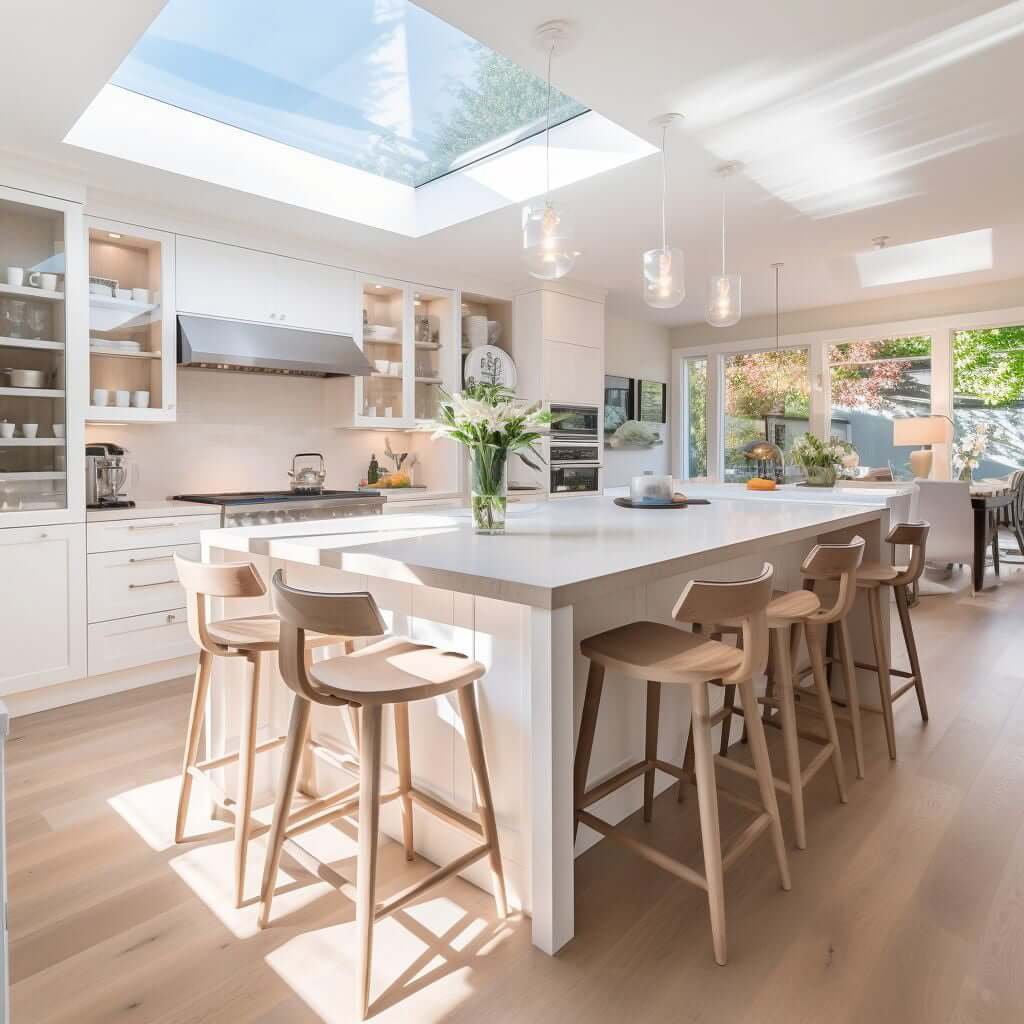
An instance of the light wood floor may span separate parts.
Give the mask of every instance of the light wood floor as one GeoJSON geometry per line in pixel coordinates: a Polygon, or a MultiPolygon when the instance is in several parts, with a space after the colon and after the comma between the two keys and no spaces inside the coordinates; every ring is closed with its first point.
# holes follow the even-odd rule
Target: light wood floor
{"type": "MultiPolygon", "coordinates": [[[[923,727],[912,700],[897,709],[900,761],[888,763],[880,718],[869,718],[868,779],[851,783],[849,806],[837,805],[829,772],[820,773],[808,791],[809,850],[789,849],[794,891],[780,892],[768,841],[756,845],[727,877],[730,965],[714,965],[703,894],[606,842],[577,861],[577,937],[556,959],[531,948],[528,922],[518,918],[497,926],[489,897],[457,880],[378,929],[372,1013],[379,1021],[514,1024],[701,1022],[705,1024],[1015,1024],[1024,1018],[1024,577],[1018,573],[979,597],[926,597],[915,613],[933,720],[923,727]]],[[[354,939],[351,904],[290,865],[296,883],[274,904],[280,915],[268,932],[255,931],[255,908],[232,909],[227,833],[184,848],[167,845],[189,690],[185,680],[16,720],[9,749],[10,924],[12,940],[13,1024],[270,1024],[351,1020],[354,939]]],[[[680,808],[670,790],[656,804],[653,826],[632,818],[629,826],[699,863],[694,797],[680,808]]],[[[407,870],[394,843],[382,851],[384,877],[397,888],[407,870]]],[[[351,856],[351,839],[337,832],[341,857],[351,856]]],[[[723,806],[723,834],[740,824],[723,806]]]]}

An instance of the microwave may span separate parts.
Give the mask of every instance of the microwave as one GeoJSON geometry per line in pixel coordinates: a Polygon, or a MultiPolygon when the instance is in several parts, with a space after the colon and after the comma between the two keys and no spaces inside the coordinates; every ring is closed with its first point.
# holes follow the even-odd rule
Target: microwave
{"type": "Polygon", "coordinates": [[[550,468],[550,492],[551,496],[574,494],[601,494],[600,481],[601,465],[594,463],[580,463],[578,464],[552,464],[550,468]]]}
{"type": "Polygon", "coordinates": [[[599,408],[595,406],[585,406],[551,403],[550,410],[553,419],[550,429],[550,436],[552,443],[567,441],[589,441],[596,442],[600,439],[599,408]]]}

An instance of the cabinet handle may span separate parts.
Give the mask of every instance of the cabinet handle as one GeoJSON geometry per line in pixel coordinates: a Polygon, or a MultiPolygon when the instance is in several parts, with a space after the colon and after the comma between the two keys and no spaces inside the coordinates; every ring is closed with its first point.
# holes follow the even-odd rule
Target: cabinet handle
{"type": "Polygon", "coordinates": [[[39,535],[39,539],[42,540],[48,539],[48,533],[44,532],[43,532],[39,535]]]}
{"type": "Polygon", "coordinates": [[[172,623],[176,621],[176,615],[173,613],[168,613],[166,618],[167,623],[172,623]]]}
{"type": "Polygon", "coordinates": [[[142,584],[129,584],[128,589],[142,589],[168,585],[178,585],[178,580],[174,580],[159,581],[155,582],[142,584]]]}
{"type": "Polygon", "coordinates": [[[167,523],[142,525],[131,525],[119,527],[112,527],[112,529],[126,529],[132,531],[167,530],[179,526],[178,522],[171,522],[167,523]]]}
{"type": "Polygon", "coordinates": [[[130,557],[128,560],[129,564],[148,563],[173,560],[173,555],[164,555],[162,556],[154,556],[142,558],[130,557]]]}
{"type": "Polygon", "coordinates": [[[275,319],[277,318],[277,314],[273,312],[269,314],[269,319],[275,319]]]}
{"type": "Polygon", "coordinates": [[[283,314],[279,314],[279,319],[283,321],[287,319],[287,316],[283,314]]]}

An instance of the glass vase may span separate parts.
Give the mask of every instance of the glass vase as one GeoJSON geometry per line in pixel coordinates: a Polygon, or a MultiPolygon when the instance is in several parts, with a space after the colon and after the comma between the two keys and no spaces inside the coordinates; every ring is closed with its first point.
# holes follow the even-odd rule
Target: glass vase
{"type": "Polygon", "coordinates": [[[471,503],[474,527],[477,533],[498,535],[505,532],[507,501],[507,481],[506,476],[508,452],[504,448],[493,446],[478,446],[470,451],[471,503]]]}
{"type": "Polygon", "coordinates": [[[836,466],[808,466],[804,468],[807,486],[826,487],[830,487],[834,486],[836,479],[836,466]]]}

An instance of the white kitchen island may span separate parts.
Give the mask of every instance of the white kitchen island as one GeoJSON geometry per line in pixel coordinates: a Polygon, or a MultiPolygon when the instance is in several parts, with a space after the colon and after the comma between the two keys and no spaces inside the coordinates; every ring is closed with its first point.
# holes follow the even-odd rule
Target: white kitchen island
{"type": "MultiPolygon", "coordinates": [[[[572,498],[516,509],[505,536],[477,536],[463,510],[207,531],[202,535],[204,558],[215,561],[252,560],[268,583],[275,568],[283,567],[291,585],[329,591],[370,590],[393,630],[476,657],[489,668],[481,684],[481,715],[511,902],[532,914],[533,943],[552,954],[572,938],[574,929],[572,770],[575,732],[587,670],[577,645],[584,636],[641,618],[671,622],[671,607],[690,578],[736,579],[754,575],[765,560],[775,564],[777,587],[800,588],[799,563],[816,540],[844,540],[857,533],[867,540],[866,559],[880,558],[891,513],[883,500],[873,504],[861,494],[857,503],[712,498],[711,504],[680,510],[634,511],[616,507],[609,497],[572,498]]],[[[411,707],[414,784],[471,814],[473,810],[472,786],[454,702],[441,698],[411,707]]],[[[592,760],[591,784],[624,768],[642,747],[644,687],[610,676],[592,760]]],[[[211,757],[236,743],[238,728],[232,674],[241,668],[218,658],[208,712],[211,757]]],[[[659,757],[679,763],[688,719],[686,693],[664,694],[659,757]]],[[[466,839],[423,817],[417,819],[416,849],[432,861],[443,861],[464,852],[466,839]]],[[[261,739],[284,731],[291,696],[267,657],[261,739]]],[[[595,805],[599,816],[617,822],[641,805],[640,780],[595,805]]],[[[341,713],[315,707],[314,728],[318,741],[345,750],[348,744],[341,713]]],[[[215,607],[214,616],[257,613],[257,601],[215,607]]],[[[382,813],[382,829],[399,837],[400,824],[393,804],[382,813]]],[[[310,782],[312,789],[330,788],[347,780],[320,774],[310,782]]],[[[475,865],[464,876],[489,889],[486,867],[475,865]]],[[[270,801],[271,757],[262,757],[264,797],[270,801]]],[[[599,837],[581,827],[577,855],[599,837]]],[[[854,622],[855,645],[868,634],[854,622]]],[[[674,781],[659,774],[659,790],[674,781]]]]}

